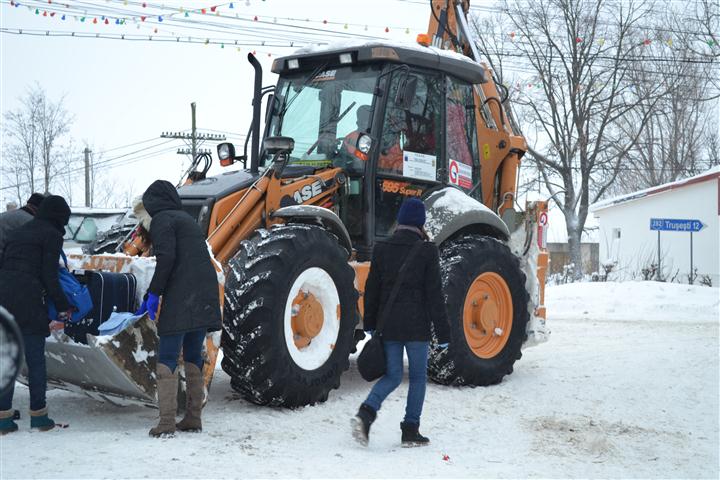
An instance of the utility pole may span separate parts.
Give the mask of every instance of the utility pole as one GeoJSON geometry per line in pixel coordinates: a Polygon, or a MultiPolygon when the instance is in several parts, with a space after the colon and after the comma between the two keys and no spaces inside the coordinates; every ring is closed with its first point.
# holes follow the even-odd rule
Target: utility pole
{"type": "Polygon", "coordinates": [[[194,162],[198,154],[207,153],[212,152],[208,149],[203,149],[199,147],[207,140],[214,141],[223,141],[226,139],[225,135],[202,133],[197,133],[196,118],[196,105],[193,101],[191,104],[191,133],[175,132],[163,132],[160,138],[165,138],[180,139],[185,141],[187,148],[179,148],[176,154],[191,155],[191,162],[194,162]]]}
{"type": "Polygon", "coordinates": [[[191,132],[192,139],[191,142],[191,159],[195,160],[197,152],[197,141],[196,118],[196,103],[192,101],[191,106],[191,125],[192,123],[191,132]]]}
{"type": "Polygon", "coordinates": [[[90,167],[90,156],[91,150],[87,147],[85,147],[84,152],[85,179],[85,207],[91,207],[91,195],[90,186],[91,182],[90,175],[91,174],[90,167]]]}

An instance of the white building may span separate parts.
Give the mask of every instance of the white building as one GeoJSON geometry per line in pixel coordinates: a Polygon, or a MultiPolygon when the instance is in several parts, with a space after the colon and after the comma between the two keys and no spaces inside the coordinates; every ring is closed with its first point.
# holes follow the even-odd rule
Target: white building
{"type": "Polygon", "coordinates": [[[710,280],[713,286],[720,286],[720,167],[715,167],[700,175],[593,204],[590,208],[599,223],[600,264],[617,262],[610,279],[642,279],[648,271],[657,270],[659,245],[660,274],[662,279],[687,283],[691,268],[691,245],[693,270],[697,272],[697,283],[710,280]],[[697,220],[702,222],[702,229],[691,234],[701,224],[681,220],[697,220]]]}

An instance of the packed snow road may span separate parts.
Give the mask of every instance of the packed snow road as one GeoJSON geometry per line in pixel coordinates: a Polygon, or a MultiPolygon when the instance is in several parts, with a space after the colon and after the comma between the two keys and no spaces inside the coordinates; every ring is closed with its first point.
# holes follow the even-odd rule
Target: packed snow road
{"type": "Polygon", "coordinates": [[[57,478],[320,477],[568,477],[719,478],[718,408],[719,374],[718,289],[646,283],[580,284],[548,288],[548,303],[552,335],[549,343],[527,350],[510,377],[497,386],[486,388],[452,388],[429,384],[421,431],[431,438],[431,447],[400,449],[399,423],[403,414],[407,382],[388,399],[372,428],[370,447],[361,448],[352,441],[348,421],[370,388],[358,375],[353,362],[338,391],[334,391],[327,403],[294,411],[257,407],[240,399],[230,388],[228,377],[219,370],[212,386],[210,402],[204,412],[204,431],[199,434],[179,434],[173,439],[153,439],[146,436],[158,413],[145,407],[114,407],[77,394],[54,390],[47,394],[53,418],[71,424],[68,429],[42,433],[29,432],[27,415],[28,397],[26,387],[17,388],[15,407],[22,411],[21,431],[1,438],[0,478],[57,478]]]}

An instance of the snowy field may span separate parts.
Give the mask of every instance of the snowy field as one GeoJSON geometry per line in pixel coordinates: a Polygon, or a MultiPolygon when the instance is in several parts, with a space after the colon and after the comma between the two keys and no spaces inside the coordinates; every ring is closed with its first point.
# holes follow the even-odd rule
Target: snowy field
{"type": "Polygon", "coordinates": [[[152,439],[146,435],[158,412],[144,407],[117,407],[97,402],[85,396],[54,390],[47,395],[53,418],[71,424],[69,429],[31,434],[27,419],[28,396],[26,387],[17,387],[15,407],[22,411],[21,432],[0,438],[0,478],[195,478],[300,477],[549,478],[717,478],[719,474],[719,288],[648,283],[591,283],[549,287],[547,291],[548,320],[552,333],[550,342],[527,350],[510,377],[497,386],[486,388],[452,388],[429,384],[421,431],[431,438],[431,447],[400,449],[399,423],[403,414],[407,382],[388,399],[372,429],[370,446],[362,449],[351,440],[348,421],[370,388],[358,375],[354,363],[326,404],[292,411],[257,407],[240,399],[230,388],[228,376],[218,370],[204,414],[204,431],[199,434],[182,434],[170,439],[152,439]]]}

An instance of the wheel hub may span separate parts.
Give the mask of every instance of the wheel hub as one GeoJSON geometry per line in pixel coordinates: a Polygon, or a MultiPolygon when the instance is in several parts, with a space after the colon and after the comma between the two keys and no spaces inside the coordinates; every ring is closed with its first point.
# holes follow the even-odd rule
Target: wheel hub
{"type": "Polygon", "coordinates": [[[468,345],[475,355],[481,358],[491,358],[497,355],[504,347],[511,331],[513,314],[512,298],[506,282],[499,274],[492,272],[486,272],[479,275],[473,282],[468,290],[464,306],[463,316],[464,332],[468,345]]]}
{"type": "Polygon", "coordinates": [[[287,350],[296,365],[304,370],[314,370],[322,366],[333,353],[340,329],[340,301],[337,288],[333,279],[326,271],[318,267],[310,267],[299,274],[293,282],[287,295],[284,313],[284,334],[287,350]]]}
{"type": "Polygon", "coordinates": [[[292,323],[293,339],[297,348],[302,348],[306,346],[319,334],[322,329],[324,321],[324,317],[322,305],[318,301],[312,293],[300,291],[292,302],[292,323]]]}

